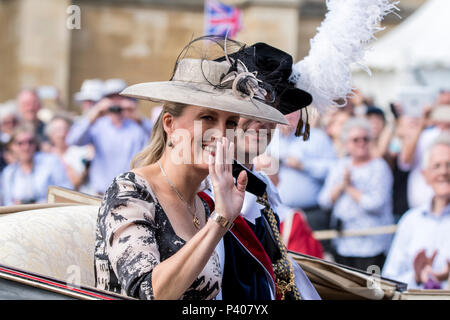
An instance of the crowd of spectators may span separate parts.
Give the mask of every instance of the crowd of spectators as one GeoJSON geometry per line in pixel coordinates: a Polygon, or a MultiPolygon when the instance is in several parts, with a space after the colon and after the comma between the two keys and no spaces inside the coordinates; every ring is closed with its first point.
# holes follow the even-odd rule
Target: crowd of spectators
{"type": "MultiPolygon", "coordinates": [[[[450,231],[450,93],[446,90],[441,92],[433,105],[424,107],[421,117],[408,114],[400,104],[393,104],[386,108],[381,108],[368,98],[358,94],[348,100],[344,107],[310,119],[310,140],[294,135],[299,114],[287,115],[290,125],[277,127],[266,156],[279,161],[280,169],[271,179],[277,187],[283,204],[297,212],[303,212],[306,221],[313,231],[332,229],[340,231],[376,228],[397,224],[397,232],[337,238],[322,243],[330,258],[342,264],[365,270],[371,265],[378,265],[386,276],[405,282],[414,287],[435,285],[443,288],[448,277],[450,260],[450,242],[446,240],[450,231]]],[[[136,100],[118,95],[127,85],[122,79],[99,80],[90,78],[73,97],[80,109],[77,116],[57,110],[46,123],[38,115],[43,106],[37,90],[23,89],[14,100],[3,103],[0,107],[0,199],[2,205],[10,205],[45,202],[48,187],[52,185],[61,186],[94,195],[102,195],[115,176],[130,169],[131,160],[148,142],[155,117],[147,118],[140,113],[136,100]]]]}
{"type": "Polygon", "coordinates": [[[329,241],[322,241],[326,256],[341,264],[364,270],[377,265],[382,274],[395,280],[407,282],[410,287],[431,287],[430,282],[436,287],[445,288],[449,274],[450,252],[446,236],[450,231],[450,90],[442,90],[433,104],[423,107],[422,116],[416,116],[399,103],[393,104],[383,109],[375,105],[373,101],[358,94],[348,100],[344,107],[323,114],[312,122],[311,135],[307,141],[295,136],[295,125],[278,127],[267,154],[280,163],[279,173],[270,177],[277,186],[283,203],[291,208],[293,212],[303,212],[305,220],[314,231],[330,229],[340,231],[368,230],[366,234],[355,236],[338,236],[329,241]],[[392,234],[392,225],[397,225],[398,231],[392,234]],[[424,163],[425,154],[430,158],[424,163]]]}
{"type": "Polygon", "coordinates": [[[43,107],[39,93],[36,89],[25,89],[20,92],[15,100],[6,102],[0,106],[0,125],[1,139],[0,168],[1,172],[0,197],[1,205],[13,205],[46,202],[48,187],[53,185],[67,188],[94,195],[102,195],[115,176],[130,169],[131,158],[141,150],[149,140],[152,125],[152,121],[141,114],[138,108],[137,100],[118,95],[127,85],[122,79],[110,79],[105,81],[90,79],[84,82],[80,91],[75,94],[74,98],[80,109],[79,115],[73,115],[64,110],[52,111],[52,117],[45,123],[38,116],[43,107]],[[117,151],[120,144],[120,154],[117,151]]]}

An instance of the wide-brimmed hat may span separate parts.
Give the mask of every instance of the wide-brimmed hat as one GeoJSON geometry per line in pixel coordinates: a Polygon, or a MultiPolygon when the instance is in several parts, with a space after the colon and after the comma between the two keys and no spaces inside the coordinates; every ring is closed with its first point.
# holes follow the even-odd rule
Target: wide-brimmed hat
{"type": "Polygon", "coordinates": [[[182,58],[177,62],[174,73],[170,81],[139,83],[126,88],[121,94],[129,97],[160,102],[168,101],[198,106],[235,113],[245,118],[287,124],[284,114],[300,109],[311,102],[311,98],[308,93],[287,84],[292,68],[292,58],[286,62],[286,55],[280,55],[281,50],[260,43],[249,47],[245,47],[233,54],[226,54],[221,58],[216,59],[196,58],[182,58]],[[283,99],[289,99],[298,106],[289,112],[279,106],[284,106],[283,99]],[[269,68],[275,70],[278,77],[267,77],[269,68]],[[286,90],[281,90],[281,86],[289,87],[289,95],[286,90]],[[291,94],[295,91],[301,95],[291,94]],[[283,72],[279,72],[280,65],[283,72]],[[241,59],[244,55],[246,59],[241,59]]]}
{"type": "Polygon", "coordinates": [[[104,82],[99,79],[87,79],[82,83],[81,90],[78,92],[74,94],[74,99],[76,102],[89,101],[96,101],[100,100],[103,96],[103,83],[104,82]]]}
{"type": "Polygon", "coordinates": [[[118,94],[119,94],[127,87],[127,83],[122,79],[112,78],[114,79],[109,79],[104,82],[103,88],[103,92],[102,92],[104,97],[113,95],[118,94]]]}
{"type": "MultiPolygon", "coordinates": [[[[289,81],[292,73],[293,60],[291,55],[277,48],[271,46],[265,43],[260,42],[219,59],[215,61],[224,61],[228,58],[233,64],[230,71],[235,72],[239,70],[241,63],[251,72],[256,72],[257,79],[261,81],[259,86],[267,92],[264,102],[276,108],[284,115],[297,111],[310,105],[312,101],[312,96],[307,92],[296,87],[294,82],[289,81]]],[[[248,91],[244,83],[239,91],[247,92],[248,91]]]]}

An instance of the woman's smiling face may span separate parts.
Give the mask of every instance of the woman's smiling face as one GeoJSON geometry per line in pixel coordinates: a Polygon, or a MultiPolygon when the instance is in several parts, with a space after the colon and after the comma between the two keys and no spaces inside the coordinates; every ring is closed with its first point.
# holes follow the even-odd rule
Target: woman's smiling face
{"type": "Polygon", "coordinates": [[[179,117],[173,117],[167,114],[167,116],[172,118],[169,124],[165,121],[165,129],[168,134],[168,138],[173,144],[171,155],[173,163],[178,163],[193,164],[196,168],[208,171],[208,160],[210,155],[215,155],[215,146],[218,139],[227,135],[227,131],[234,133],[239,121],[239,115],[233,113],[195,106],[186,106],[179,117]]]}

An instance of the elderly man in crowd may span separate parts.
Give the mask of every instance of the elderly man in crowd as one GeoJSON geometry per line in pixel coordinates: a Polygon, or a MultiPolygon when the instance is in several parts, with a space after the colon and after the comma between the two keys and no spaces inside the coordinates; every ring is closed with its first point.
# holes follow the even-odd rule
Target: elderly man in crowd
{"type": "Polygon", "coordinates": [[[426,183],[431,186],[434,194],[431,200],[425,205],[410,209],[400,220],[396,234],[383,271],[384,276],[407,283],[410,288],[444,288],[449,275],[450,255],[450,243],[449,239],[450,229],[450,134],[447,132],[437,137],[425,153],[423,157],[422,170],[426,183]]]}
{"type": "Polygon", "coordinates": [[[90,189],[95,193],[102,195],[115,176],[130,169],[130,163],[135,154],[139,152],[147,142],[149,138],[148,134],[134,121],[123,116],[123,103],[125,98],[118,94],[126,87],[126,83],[122,80],[118,79],[111,79],[105,82],[104,91],[104,97],[91,108],[89,112],[74,123],[66,139],[68,145],[80,145],[93,144],[95,151],[95,155],[89,168],[89,173],[90,189]]]}
{"type": "MultiPolygon", "coordinates": [[[[421,163],[422,155],[427,148],[436,137],[445,132],[450,132],[450,104],[444,104],[431,107],[424,110],[421,120],[421,124],[414,133],[412,138],[408,142],[404,144],[398,159],[398,165],[401,170],[406,171],[410,171],[408,179],[407,189],[408,197],[408,204],[410,208],[421,206],[429,202],[433,194],[431,187],[427,185],[421,171],[422,167],[421,163]]],[[[441,94],[438,101],[445,101],[441,94]]]]}
{"type": "Polygon", "coordinates": [[[20,91],[17,97],[17,104],[20,118],[23,124],[33,128],[38,139],[40,143],[46,140],[46,137],[44,132],[45,128],[45,123],[38,118],[38,113],[41,108],[41,103],[40,99],[36,90],[32,89],[24,89],[20,91]]]}

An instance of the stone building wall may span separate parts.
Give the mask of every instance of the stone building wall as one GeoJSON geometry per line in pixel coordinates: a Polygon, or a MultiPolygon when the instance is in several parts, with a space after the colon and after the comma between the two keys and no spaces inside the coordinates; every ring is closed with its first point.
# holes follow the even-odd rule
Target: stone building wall
{"type": "Polygon", "coordinates": [[[40,85],[52,85],[58,87],[64,94],[67,90],[67,80],[70,76],[68,72],[70,43],[70,34],[65,26],[66,18],[65,10],[71,2],[67,0],[0,0],[0,21],[1,25],[0,52],[0,96],[1,101],[13,98],[22,87],[28,87],[40,85]]]}
{"type": "Polygon", "coordinates": [[[18,13],[18,7],[17,2],[11,1],[0,1],[0,76],[0,101],[2,102],[13,97],[13,95],[17,88],[18,80],[17,58],[16,53],[19,41],[18,33],[18,29],[16,21],[16,17],[18,13]]]}
{"type": "MultiPolygon", "coordinates": [[[[184,45],[194,38],[203,35],[203,8],[202,3],[188,7],[164,6],[158,3],[136,3],[129,5],[118,3],[112,6],[107,2],[79,1],[82,12],[81,30],[72,30],[70,78],[70,94],[76,92],[85,78],[100,78],[104,79],[117,77],[125,79],[129,83],[163,80],[169,79],[177,56],[184,45]]],[[[298,1],[277,1],[278,7],[273,1],[258,5],[252,2],[242,6],[245,28],[235,39],[248,43],[262,41],[270,43],[295,55],[297,47],[298,1]],[[283,2],[288,5],[279,6],[283,2]]]]}
{"type": "MultiPolygon", "coordinates": [[[[55,86],[60,90],[63,100],[71,109],[76,110],[72,98],[74,93],[79,90],[83,80],[90,78],[122,78],[131,83],[169,79],[174,62],[181,48],[191,39],[203,34],[203,0],[0,0],[0,94],[0,102],[13,98],[22,87],[48,85],[55,86]],[[81,29],[68,29],[66,25],[69,15],[66,10],[72,4],[81,8],[81,29]]],[[[259,41],[267,42],[292,54],[296,62],[309,52],[309,40],[313,37],[325,14],[325,0],[223,0],[223,2],[236,5],[242,9],[244,29],[237,35],[236,39],[250,44],[259,41]]],[[[404,7],[407,15],[425,0],[410,0],[404,7]]],[[[387,25],[395,25],[402,20],[389,19],[387,25]]]]}
{"type": "Polygon", "coordinates": [[[70,95],[79,90],[83,80],[89,78],[99,78],[103,80],[110,78],[122,78],[130,84],[135,83],[169,79],[172,72],[174,61],[184,45],[194,36],[200,36],[203,25],[202,10],[189,10],[144,5],[124,6],[109,6],[103,3],[85,2],[81,3],[82,13],[81,30],[73,30],[71,43],[70,82],[70,95]]]}

